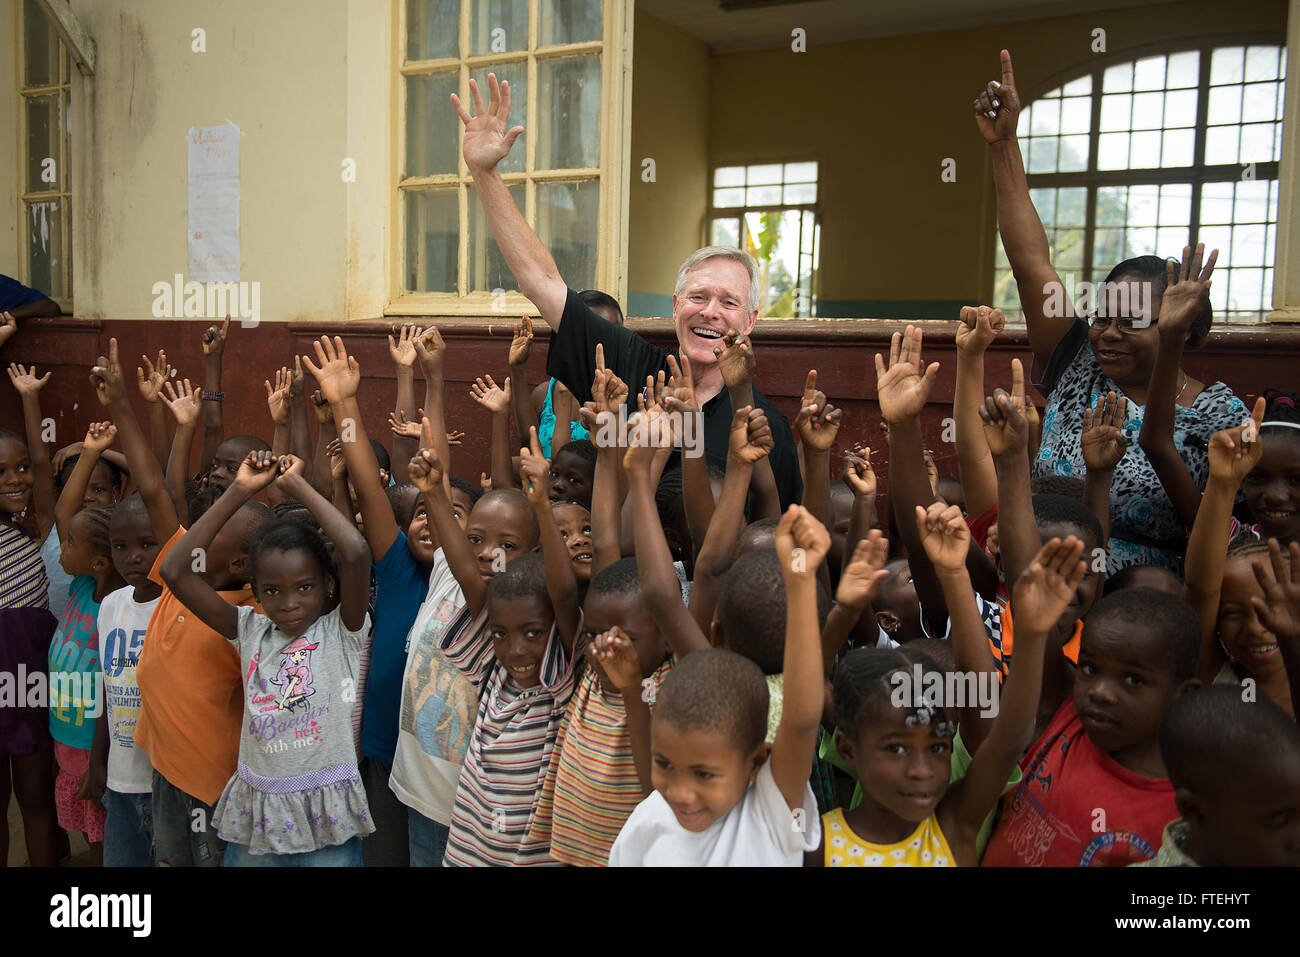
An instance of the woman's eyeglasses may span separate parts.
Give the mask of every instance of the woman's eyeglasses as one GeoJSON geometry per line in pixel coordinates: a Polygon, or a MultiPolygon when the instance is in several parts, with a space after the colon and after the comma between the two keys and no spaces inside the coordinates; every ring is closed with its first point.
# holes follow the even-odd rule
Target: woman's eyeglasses
{"type": "Polygon", "coordinates": [[[1153,324],[1150,319],[1141,317],[1104,317],[1092,312],[1087,318],[1090,328],[1097,331],[1104,332],[1108,329],[1112,322],[1116,325],[1121,333],[1127,335],[1139,330],[1146,329],[1153,324]]]}

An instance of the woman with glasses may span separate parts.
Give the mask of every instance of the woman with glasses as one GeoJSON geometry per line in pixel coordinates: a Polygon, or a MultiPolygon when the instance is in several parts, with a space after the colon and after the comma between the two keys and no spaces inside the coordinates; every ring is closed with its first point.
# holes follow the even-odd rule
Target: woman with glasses
{"type": "Polygon", "coordinates": [[[1222,381],[1206,386],[1178,366],[1183,346],[1198,347],[1207,339],[1212,319],[1208,293],[1214,255],[1202,271],[1199,252],[1188,265],[1175,264],[1173,283],[1178,286],[1178,309],[1165,311],[1165,335],[1160,334],[1161,309],[1170,280],[1167,261],[1153,255],[1128,259],[1113,268],[1095,296],[1095,306],[1085,318],[1077,317],[1067,290],[1051,262],[1048,239],[1031,199],[1016,134],[1020,105],[1008,52],[1003,50],[1001,82],[992,81],[973,103],[977,125],[992,152],[1000,234],[1016,281],[1035,362],[1035,384],[1048,399],[1034,474],[1085,475],[1081,441],[1085,413],[1111,390],[1127,399],[1123,431],[1128,449],[1115,470],[1110,495],[1111,538],[1107,550],[1108,575],[1130,565],[1149,564],[1167,566],[1180,575],[1195,498],[1208,478],[1207,441],[1214,432],[1240,424],[1249,415],[1243,404],[1222,381]],[[1151,424],[1143,435],[1144,416],[1151,424]]]}

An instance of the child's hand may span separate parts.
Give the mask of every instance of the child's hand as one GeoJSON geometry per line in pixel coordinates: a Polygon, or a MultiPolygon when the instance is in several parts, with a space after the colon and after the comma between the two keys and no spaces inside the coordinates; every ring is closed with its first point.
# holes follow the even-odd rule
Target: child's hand
{"type": "Polygon", "coordinates": [[[525,365],[531,353],[533,334],[532,319],[525,314],[515,326],[512,340],[509,351],[508,364],[512,370],[521,368],[525,365]]]}
{"type": "Polygon", "coordinates": [[[493,487],[490,476],[485,472],[481,472],[480,477],[480,490],[485,493],[491,491],[493,487]]]}
{"type": "Polygon", "coordinates": [[[92,422],[89,426],[83,444],[83,449],[97,454],[101,454],[111,447],[116,437],[117,431],[115,425],[110,421],[96,423],[92,422]]]}
{"type": "MultiPolygon", "coordinates": [[[[664,438],[661,432],[657,437],[652,417],[644,411],[638,411],[629,418],[626,438],[627,450],[623,458],[624,469],[628,472],[648,472],[664,438]]],[[[639,396],[639,402],[643,404],[643,396],[639,396]]]]}
{"type": "Polygon", "coordinates": [[[988,143],[1014,140],[1016,135],[1020,103],[1015,84],[1010,54],[1005,49],[1001,53],[1001,82],[991,81],[974,101],[975,116],[980,133],[988,143]]]}
{"type": "Polygon", "coordinates": [[[323,336],[313,344],[320,366],[312,362],[309,356],[303,357],[306,368],[317,379],[321,392],[331,404],[354,398],[357,394],[361,377],[359,366],[355,358],[348,355],[341,338],[336,336],[332,343],[328,336],[323,336]]]}
{"type": "MultiPolygon", "coordinates": [[[[443,466],[436,454],[431,448],[423,448],[418,451],[409,464],[409,479],[424,494],[431,494],[441,487],[443,478],[444,470],[443,466]]],[[[490,483],[484,490],[490,490],[490,483]]]]}
{"type": "MultiPolygon", "coordinates": [[[[628,386],[611,370],[606,367],[604,353],[603,344],[598,343],[595,350],[596,377],[604,376],[603,400],[605,404],[597,411],[613,410],[626,402],[629,392],[628,386]]],[[[602,400],[593,384],[593,399],[599,404],[602,400]]]]}
{"type": "Polygon", "coordinates": [[[306,465],[302,459],[292,454],[285,454],[280,457],[278,464],[278,474],[275,480],[286,483],[286,487],[291,486],[296,481],[305,480],[306,465]]]}
{"type": "Polygon", "coordinates": [[[388,340],[390,355],[397,367],[413,369],[417,359],[416,348],[414,342],[417,332],[416,326],[412,324],[405,324],[401,326],[397,340],[390,332],[388,340]]]}
{"type": "Polygon", "coordinates": [[[866,607],[874,597],[880,583],[890,574],[883,568],[887,562],[889,543],[878,529],[873,529],[866,538],[858,542],[850,559],[843,568],[837,589],[835,599],[838,604],[860,611],[866,607]]]}
{"type": "Polygon", "coordinates": [[[752,465],[771,453],[774,443],[769,423],[762,409],[750,406],[744,406],[734,411],[729,437],[729,456],[747,465],[752,465]]]}
{"type": "Polygon", "coordinates": [[[17,332],[17,321],[8,311],[4,311],[0,316],[0,348],[17,332]]]}
{"type": "Polygon", "coordinates": [[[419,439],[421,435],[421,421],[425,415],[424,410],[419,408],[417,420],[409,420],[404,410],[398,410],[389,413],[389,423],[391,432],[396,436],[419,439]]]}
{"type": "Polygon", "coordinates": [[[336,437],[327,444],[326,451],[330,461],[331,480],[335,482],[342,480],[347,476],[347,466],[340,439],[336,437]]]}
{"type": "Polygon", "coordinates": [[[327,400],[318,388],[312,392],[310,396],[310,400],[316,414],[319,424],[329,423],[333,422],[333,415],[332,408],[327,400]]]}
{"type": "Polygon", "coordinates": [[[781,562],[784,576],[788,581],[813,578],[830,547],[830,536],[826,528],[803,506],[791,505],[781,518],[775,533],[776,551],[781,562]]]}
{"type": "Polygon", "coordinates": [[[1259,557],[1252,561],[1253,572],[1264,593],[1264,598],[1252,597],[1251,603],[1261,624],[1281,640],[1300,640],[1300,543],[1292,542],[1285,557],[1276,538],[1268,540],[1269,562],[1265,564],[1259,557]]]}
{"type": "Polygon", "coordinates": [[[87,770],[78,780],[77,789],[75,800],[100,802],[106,792],[106,769],[92,760],[87,770]]]}
{"type": "Polygon", "coordinates": [[[959,507],[955,505],[946,505],[940,501],[932,503],[927,509],[916,505],[916,519],[926,554],[937,571],[955,572],[964,569],[970,540],[970,532],[959,507]]]}
{"type": "Polygon", "coordinates": [[[504,415],[508,413],[511,407],[511,385],[510,380],[506,378],[504,388],[499,387],[489,374],[484,377],[476,377],[475,383],[471,387],[471,395],[474,400],[494,415],[504,415]]]}
{"type": "Polygon", "coordinates": [[[842,479],[856,497],[875,497],[877,490],[877,478],[869,460],[871,448],[863,445],[855,445],[853,449],[845,455],[842,479]]]}
{"type": "Polygon", "coordinates": [[[178,428],[196,426],[203,412],[202,392],[193,388],[188,377],[175,384],[169,379],[164,385],[164,403],[176,420],[178,428]]]}
{"type": "Polygon", "coordinates": [[[137,381],[140,392],[146,402],[153,403],[160,401],[159,397],[164,383],[168,380],[170,369],[164,350],[159,350],[156,367],[146,354],[141,356],[145,367],[137,367],[137,381]]]}
{"type": "Polygon", "coordinates": [[[727,330],[720,345],[714,347],[713,351],[718,362],[726,387],[733,388],[752,383],[756,370],[756,361],[749,337],[735,330],[727,330]]]}
{"type": "Polygon", "coordinates": [[[1045,636],[1059,620],[1074,597],[1077,588],[1087,570],[1087,563],[1080,558],[1084,547],[1084,543],[1073,535],[1063,539],[1054,538],[1044,544],[1034,560],[1015,583],[1013,588],[1011,610],[1017,634],[1023,629],[1032,634],[1045,636]]]}
{"type": "Polygon", "coordinates": [[[664,402],[666,410],[678,412],[683,415],[699,413],[701,410],[695,391],[692,368],[688,357],[683,351],[680,355],[680,365],[677,358],[672,355],[668,355],[669,378],[664,402]]]}
{"type": "Polygon", "coordinates": [[[233,484],[245,490],[251,495],[258,493],[270,485],[277,476],[278,457],[268,450],[258,450],[250,453],[241,464],[233,484]]]}
{"type": "Polygon", "coordinates": [[[613,626],[609,631],[595,636],[585,650],[588,659],[600,667],[606,676],[623,695],[639,694],[642,678],[639,660],[630,638],[617,626],[613,626]]]}
{"type": "Polygon", "coordinates": [[[542,454],[536,426],[531,426],[529,435],[530,447],[521,447],[519,470],[523,489],[529,500],[536,507],[549,507],[548,493],[549,489],[550,463],[542,454]]]}
{"type": "Polygon", "coordinates": [[[1211,477],[1238,485],[1260,460],[1263,451],[1259,431],[1263,418],[1266,401],[1262,396],[1257,399],[1250,418],[1239,426],[1212,434],[1208,446],[1208,455],[1211,477]]]}
{"type": "Polygon", "coordinates": [[[269,380],[265,382],[267,394],[267,402],[273,422],[277,425],[288,425],[290,421],[289,391],[290,387],[290,373],[287,367],[281,367],[275,374],[275,384],[274,388],[269,380]]]}
{"type": "Polygon", "coordinates": [[[435,326],[429,326],[413,340],[418,362],[426,379],[433,378],[441,375],[447,346],[435,326]]]}
{"type": "Polygon", "coordinates": [[[655,375],[646,375],[644,390],[638,396],[638,410],[654,416],[663,412],[667,392],[665,372],[661,370],[655,375]]]}
{"type": "Polygon", "coordinates": [[[8,370],[10,378],[17,392],[23,396],[36,396],[50,380],[53,372],[47,372],[42,378],[36,379],[36,366],[26,366],[16,363],[10,363],[8,370]]]}
{"type": "MultiPolygon", "coordinates": [[[[1029,432],[1029,423],[1022,410],[1024,406],[1023,376],[1013,376],[1013,391],[1011,395],[999,387],[979,408],[985,436],[990,451],[995,457],[1013,454],[1025,454],[1028,446],[1029,432]]],[[[1013,360],[1013,372],[1019,369],[1019,360],[1013,360]]]]}
{"type": "Polygon", "coordinates": [[[126,401],[126,388],[119,359],[117,339],[111,337],[109,345],[109,354],[107,358],[100,356],[98,364],[91,370],[91,380],[95,387],[97,396],[102,405],[108,406],[113,403],[126,401]]]}
{"type": "Polygon", "coordinates": [[[295,356],[295,364],[293,368],[289,373],[288,386],[288,398],[292,399],[303,395],[305,391],[305,375],[301,363],[301,357],[295,356]]]}
{"type": "Polygon", "coordinates": [[[1198,243],[1193,254],[1192,246],[1185,246],[1181,263],[1177,271],[1172,261],[1166,261],[1167,283],[1156,328],[1162,342],[1183,344],[1195,320],[1208,305],[1211,283],[1210,279],[1218,256],[1218,250],[1213,250],[1202,268],[1204,244],[1198,243]]]}
{"type": "Polygon", "coordinates": [[[891,340],[889,367],[887,371],[882,357],[878,352],[875,357],[879,406],[884,419],[891,423],[905,422],[920,415],[937,376],[939,362],[931,363],[929,367],[923,367],[921,355],[923,336],[921,328],[909,325],[903,334],[894,333],[891,340]]]}
{"type": "Polygon", "coordinates": [[[955,334],[957,350],[960,354],[972,357],[983,355],[987,348],[1005,328],[1005,314],[1000,310],[981,305],[977,307],[961,307],[959,324],[955,334]]]}
{"type": "Polygon", "coordinates": [[[805,449],[814,452],[829,452],[834,442],[842,417],[842,411],[829,404],[824,393],[816,389],[817,371],[811,369],[807,375],[800,409],[795,421],[795,428],[805,449]]]}
{"type": "MultiPolygon", "coordinates": [[[[445,433],[446,438],[446,442],[449,447],[454,446],[461,446],[466,433],[462,430],[452,430],[445,433]]],[[[418,411],[422,418],[424,415],[424,410],[422,409],[418,411]]]]}
{"type": "Polygon", "coordinates": [[[1083,430],[1081,436],[1081,446],[1086,468],[1090,471],[1112,472],[1126,453],[1127,445],[1122,428],[1124,423],[1127,399],[1112,391],[1098,399],[1095,412],[1085,407],[1083,411],[1083,430]]]}
{"type": "Polygon", "coordinates": [[[220,355],[223,351],[227,340],[230,321],[230,316],[228,313],[220,329],[215,325],[210,326],[202,336],[202,347],[204,355],[220,355]]]}

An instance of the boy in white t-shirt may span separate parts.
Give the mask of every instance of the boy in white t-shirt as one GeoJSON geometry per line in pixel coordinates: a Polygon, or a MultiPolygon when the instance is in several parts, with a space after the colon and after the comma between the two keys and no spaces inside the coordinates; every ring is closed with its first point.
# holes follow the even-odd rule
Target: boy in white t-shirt
{"type": "Polygon", "coordinates": [[[816,602],[816,572],[830,545],[828,530],[803,508],[791,505],[776,530],[776,547],[787,589],[787,620],[784,656],[784,708],[773,744],[764,744],[769,693],[761,668],[745,657],[717,648],[687,654],[668,674],[652,708],[650,749],[655,792],[638,805],[615,840],[609,859],[610,866],[801,866],[804,852],[820,845],[820,820],[816,802],[808,783],[825,696],[816,602]]]}
{"type": "Polygon", "coordinates": [[[149,620],[160,598],[162,586],[148,578],[160,548],[142,498],[137,491],[116,505],[110,520],[109,533],[112,560],[118,573],[128,585],[105,596],[98,611],[99,649],[103,677],[106,721],[98,721],[88,777],[88,796],[101,800],[107,812],[104,836],[104,867],[153,867],[152,766],[149,755],[133,741],[141,699],[135,674],[149,620]]]}

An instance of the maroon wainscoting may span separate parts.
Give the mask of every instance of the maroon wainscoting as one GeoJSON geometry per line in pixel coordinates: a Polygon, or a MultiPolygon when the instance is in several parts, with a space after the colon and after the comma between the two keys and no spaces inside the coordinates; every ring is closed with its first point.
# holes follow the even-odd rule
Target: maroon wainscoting
{"type": "MultiPolygon", "coordinates": [[[[886,460],[875,400],[874,353],[888,351],[889,336],[907,325],[895,320],[773,320],[761,322],[754,336],[759,366],[758,385],[793,421],[807,370],[817,368],[820,386],[844,412],[839,448],[862,439],[879,451],[871,457],[883,481],[886,460]]],[[[200,337],[208,322],[195,320],[99,321],[66,318],[28,321],[5,347],[2,360],[35,363],[41,373],[53,370],[54,377],[43,393],[43,414],[56,422],[58,447],[81,438],[88,422],[102,414],[87,375],[97,356],[107,350],[109,337],[118,337],[123,364],[132,383],[140,354],[164,348],[182,376],[203,377],[200,337]]],[[[262,383],[296,354],[311,353],[310,342],[320,334],[341,335],[360,363],[365,381],[360,399],[368,434],[392,447],[385,417],[395,401],[395,378],[387,347],[388,322],[262,324],[250,329],[233,327],[224,360],[225,432],[260,434],[269,440],[272,431],[262,383]]],[[[446,402],[448,426],[466,431],[465,445],[452,449],[453,473],[474,481],[489,464],[489,415],[470,398],[469,387],[476,375],[505,376],[511,324],[436,320],[447,342],[446,402]]],[[[1203,381],[1224,380],[1247,402],[1267,387],[1300,387],[1300,328],[1267,327],[1256,330],[1216,330],[1205,347],[1187,352],[1184,368],[1203,381]]],[[[941,474],[957,474],[952,444],[943,442],[943,418],[950,416],[955,370],[953,322],[928,322],[926,359],[943,363],[922,423],[927,446],[934,450],[941,474]]],[[[990,350],[985,371],[989,388],[1010,383],[1010,360],[1019,356],[1028,366],[1030,357],[1024,330],[1009,330],[990,350]]],[[[18,399],[9,381],[0,381],[0,425],[21,432],[22,420],[18,399]]],[[[659,345],[674,343],[670,320],[632,320],[629,325],[659,345]]],[[[531,383],[543,381],[548,330],[541,323],[529,369],[531,383]]],[[[423,383],[416,377],[416,404],[423,403],[423,383]]],[[[137,412],[144,416],[143,402],[136,396],[137,412]]]]}

